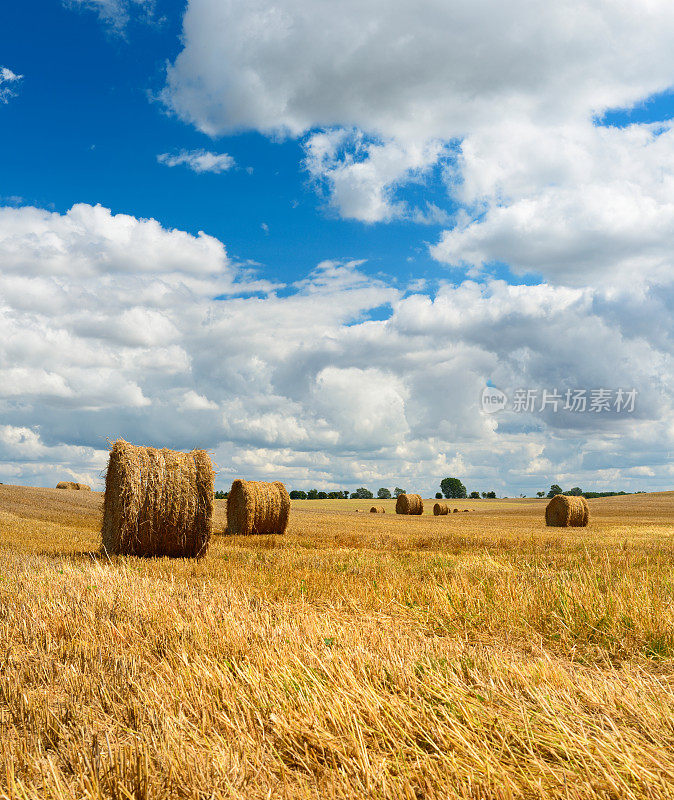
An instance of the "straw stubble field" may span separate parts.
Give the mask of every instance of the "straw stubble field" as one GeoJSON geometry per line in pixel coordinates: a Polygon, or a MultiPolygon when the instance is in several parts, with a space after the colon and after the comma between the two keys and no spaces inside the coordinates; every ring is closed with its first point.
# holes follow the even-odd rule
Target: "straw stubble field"
{"type": "Polygon", "coordinates": [[[543,526],[545,501],[471,501],[455,504],[474,511],[434,518],[430,501],[421,517],[399,517],[385,500],[386,514],[368,514],[372,501],[294,501],[286,536],[218,537],[225,526],[225,501],[215,502],[215,532],[208,555],[200,561],[99,557],[101,494],[0,487],[0,796],[16,798],[215,798],[665,798],[674,795],[674,493],[592,500],[588,529],[554,529],[543,526]]]}

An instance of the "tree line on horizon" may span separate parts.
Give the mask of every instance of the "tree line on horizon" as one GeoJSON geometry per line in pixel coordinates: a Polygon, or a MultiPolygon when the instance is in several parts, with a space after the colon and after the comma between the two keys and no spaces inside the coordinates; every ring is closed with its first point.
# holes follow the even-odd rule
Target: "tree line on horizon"
{"type": "MultiPolygon", "coordinates": [[[[364,486],[351,492],[347,489],[342,490],[324,491],[316,489],[311,489],[307,491],[294,489],[289,492],[290,499],[313,500],[344,499],[374,499],[375,494],[364,486]]],[[[483,491],[472,490],[469,494],[461,479],[454,477],[446,477],[440,481],[440,491],[435,494],[435,499],[497,499],[495,490],[483,491]]],[[[551,498],[558,494],[570,496],[582,496],[588,499],[603,497],[632,494],[624,491],[609,491],[601,492],[583,491],[579,486],[563,491],[559,485],[553,483],[548,492],[540,491],[535,494],[539,498],[551,498]]],[[[406,489],[395,487],[392,491],[384,487],[377,489],[376,497],[381,500],[396,498],[401,494],[407,493],[406,489]]],[[[215,499],[226,499],[229,493],[225,491],[215,491],[215,499]]]]}

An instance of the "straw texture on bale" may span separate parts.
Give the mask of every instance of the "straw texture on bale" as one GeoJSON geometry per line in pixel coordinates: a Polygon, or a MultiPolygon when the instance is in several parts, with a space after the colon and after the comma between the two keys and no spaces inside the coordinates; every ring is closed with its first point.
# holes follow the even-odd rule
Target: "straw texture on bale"
{"type": "Polygon", "coordinates": [[[110,452],[105,487],[102,542],[107,553],[142,556],[200,557],[207,551],[211,536],[213,501],[213,468],[208,454],[202,450],[194,450],[188,453],[132,445],[121,439],[115,442],[110,452]]]}
{"type": "Polygon", "coordinates": [[[380,506],[372,506],[370,510],[370,513],[385,513],[385,511],[384,507],[380,506]]]}
{"type": "Polygon", "coordinates": [[[439,503],[435,502],[433,509],[433,513],[435,516],[446,515],[449,513],[449,506],[445,503],[439,503]]]}
{"type": "Polygon", "coordinates": [[[227,533],[234,535],[265,534],[283,534],[287,527],[290,509],[290,498],[284,484],[278,481],[271,483],[236,479],[233,483],[227,499],[227,533]]]}
{"type": "Polygon", "coordinates": [[[581,497],[561,495],[555,495],[550,501],[546,508],[545,517],[547,526],[562,527],[586,527],[589,521],[589,510],[587,502],[585,498],[581,497]]]}
{"type": "Polygon", "coordinates": [[[400,494],[397,499],[396,506],[396,514],[415,515],[421,515],[423,512],[423,501],[420,495],[416,494],[400,494]]]}
{"type": "Polygon", "coordinates": [[[76,485],[76,489],[84,491],[91,491],[91,487],[89,485],[82,483],[77,483],[76,485]]]}

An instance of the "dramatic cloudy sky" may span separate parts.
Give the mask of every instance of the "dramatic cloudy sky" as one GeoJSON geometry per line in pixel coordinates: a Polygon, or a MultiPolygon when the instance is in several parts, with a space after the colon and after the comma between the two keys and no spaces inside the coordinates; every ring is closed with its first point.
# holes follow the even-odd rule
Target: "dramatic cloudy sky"
{"type": "Polygon", "coordinates": [[[217,488],[227,488],[233,477],[282,479],[292,488],[400,487],[434,493],[442,476],[458,475],[470,489],[529,494],[557,482],[565,488],[654,490],[674,487],[674,4],[669,0],[471,0],[31,0],[3,5],[0,23],[0,481],[45,486],[67,477],[101,485],[109,438],[177,448],[206,447],[218,464],[217,488]],[[480,401],[485,387],[506,393],[505,409],[486,414],[480,401]],[[578,390],[588,398],[586,411],[564,409],[566,392],[578,390]],[[633,407],[615,407],[621,392],[635,391],[633,407]],[[536,401],[524,410],[516,403],[525,390],[536,401]],[[611,398],[607,407],[590,405],[599,396],[611,398]],[[556,390],[560,403],[541,402],[556,390]]]}

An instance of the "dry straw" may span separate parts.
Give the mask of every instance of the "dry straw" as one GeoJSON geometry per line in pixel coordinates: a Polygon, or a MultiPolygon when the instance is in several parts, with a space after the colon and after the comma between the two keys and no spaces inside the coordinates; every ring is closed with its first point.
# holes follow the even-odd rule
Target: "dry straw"
{"type": "Polygon", "coordinates": [[[423,501],[420,495],[416,494],[400,494],[397,499],[396,506],[396,514],[415,515],[421,515],[423,512],[423,501]]]}
{"type": "Polygon", "coordinates": [[[385,511],[384,507],[380,506],[372,506],[370,509],[370,513],[385,513],[385,511]]]}
{"type": "Polygon", "coordinates": [[[227,501],[227,533],[235,535],[264,534],[283,534],[287,527],[290,509],[290,499],[284,484],[278,481],[271,483],[236,479],[232,484],[227,501]]]}
{"type": "Polygon", "coordinates": [[[433,514],[436,516],[447,515],[449,512],[449,506],[445,503],[439,503],[435,502],[433,509],[433,514]]]}
{"type": "Polygon", "coordinates": [[[106,477],[102,534],[103,547],[110,554],[146,556],[201,557],[207,550],[211,536],[213,501],[213,468],[208,454],[201,449],[185,453],[164,449],[134,446],[119,438],[111,448],[106,477]]]}
{"type": "Polygon", "coordinates": [[[550,501],[546,508],[545,516],[546,520],[546,525],[558,527],[583,527],[587,526],[589,519],[589,510],[587,502],[585,498],[581,497],[561,495],[555,495],[550,501]]]}

